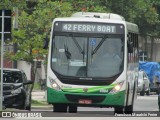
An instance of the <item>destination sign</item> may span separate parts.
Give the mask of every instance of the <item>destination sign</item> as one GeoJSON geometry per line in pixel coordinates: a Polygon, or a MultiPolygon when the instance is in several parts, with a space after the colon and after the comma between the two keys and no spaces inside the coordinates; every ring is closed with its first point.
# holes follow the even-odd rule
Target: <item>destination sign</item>
{"type": "Polygon", "coordinates": [[[123,29],[123,25],[110,24],[106,24],[90,23],[81,23],[69,22],[71,23],[63,22],[59,22],[55,23],[54,29],[55,31],[70,32],[75,32],[90,33],[107,33],[114,34],[119,33],[119,34],[123,32],[124,28],[123,29]]]}
{"type": "Polygon", "coordinates": [[[116,33],[116,27],[115,26],[103,25],[96,25],[82,24],[69,24],[65,23],[67,24],[62,24],[62,31],[68,31],[83,32],[93,32],[108,33],[116,33]]]}

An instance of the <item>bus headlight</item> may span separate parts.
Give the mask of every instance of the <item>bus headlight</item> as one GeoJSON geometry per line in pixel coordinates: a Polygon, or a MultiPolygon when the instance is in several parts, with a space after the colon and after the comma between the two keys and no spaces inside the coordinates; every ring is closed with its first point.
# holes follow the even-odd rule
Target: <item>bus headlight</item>
{"type": "Polygon", "coordinates": [[[121,82],[117,84],[109,93],[113,94],[119,92],[122,87],[123,83],[124,82],[121,82]]]}
{"type": "Polygon", "coordinates": [[[56,81],[51,78],[49,78],[50,82],[52,88],[58,91],[62,91],[61,90],[60,86],[56,83],[56,81]]]}

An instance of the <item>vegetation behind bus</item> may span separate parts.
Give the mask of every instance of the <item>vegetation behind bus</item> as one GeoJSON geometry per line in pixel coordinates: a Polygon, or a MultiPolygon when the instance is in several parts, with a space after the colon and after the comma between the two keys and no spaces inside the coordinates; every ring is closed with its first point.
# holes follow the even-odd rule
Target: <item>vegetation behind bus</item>
{"type": "MultiPolygon", "coordinates": [[[[43,49],[43,43],[44,39],[48,39],[49,37],[48,35],[52,20],[57,17],[64,17],[69,16],[74,12],[83,10],[84,11],[109,12],[110,12],[122,15],[126,20],[127,21],[135,23],[139,25],[141,35],[142,34],[149,34],[156,35],[156,36],[160,35],[160,32],[158,31],[160,27],[160,23],[158,19],[159,18],[160,10],[160,2],[156,0],[120,0],[111,0],[91,1],[77,0],[79,1],[71,0],[62,0],[54,2],[54,0],[40,0],[27,2],[19,0],[5,0],[4,2],[0,4],[0,9],[13,9],[13,7],[18,7],[19,11],[18,20],[18,30],[13,29],[12,32],[12,42],[18,44],[17,49],[16,47],[17,52],[15,53],[7,53],[6,51],[6,57],[8,57],[12,59],[13,60],[23,60],[28,62],[32,64],[32,68],[36,68],[33,63],[34,58],[41,59],[45,59],[43,54],[47,54],[47,51],[43,49]]],[[[31,70],[35,71],[37,70],[33,69],[31,70]]],[[[14,14],[13,12],[13,18],[14,16],[15,12],[14,14]]],[[[35,75],[34,73],[33,76],[35,75]]]]}

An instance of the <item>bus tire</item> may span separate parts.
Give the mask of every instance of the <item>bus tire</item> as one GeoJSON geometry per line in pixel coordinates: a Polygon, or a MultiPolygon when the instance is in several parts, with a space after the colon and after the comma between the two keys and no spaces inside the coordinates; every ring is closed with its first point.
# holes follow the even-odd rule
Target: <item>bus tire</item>
{"type": "Polygon", "coordinates": [[[70,105],[69,108],[69,113],[77,113],[77,106],[73,105],[70,105]]]}
{"type": "Polygon", "coordinates": [[[123,114],[124,113],[123,108],[124,107],[114,107],[114,114],[123,114]]]}
{"type": "Polygon", "coordinates": [[[145,92],[145,85],[143,85],[143,88],[141,92],[140,91],[140,96],[144,96],[145,92]]]}
{"type": "Polygon", "coordinates": [[[133,112],[133,105],[128,105],[130,106],[125,106],[125,112],[124,110],[125,114],[132,114],[133,112]]]}
{"type": "Polygon", "coordinates": [[[54,104],[53,107],[53,112],[67,112],[67,108],[68,106],[67,105],[59,104],[54,104]]]}
{"type": "Polygon", "coordinates": [[[146,95],[149,96],[150,94],[150,88],[146,91],[146,95]]]}

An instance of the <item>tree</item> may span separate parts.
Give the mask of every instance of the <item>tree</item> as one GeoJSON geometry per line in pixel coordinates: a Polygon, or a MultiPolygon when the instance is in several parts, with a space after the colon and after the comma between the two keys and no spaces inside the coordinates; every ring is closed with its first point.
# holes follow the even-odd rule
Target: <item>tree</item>
{"type": "Polygon", "coordinates": [[[79,12],[83,11],[86,12],[84,11],[88,12],[86,11],[91,12],[106,12],[106,10],[104,10],[104,8],[105,6],[100,4],[101,2],[102,1],[92,0],[88,1],[90,0],[75,0],[77,1],[73,0],[62,0],[68,2],[72,5],[73,9],[72,11],[75,12],[79,12]]]}
{"type": "Polygon", "coordinates": [[[19,20],[18,28],[19,26],[18,30],[13,30],[13,38],[12,42],[17,44],[17,51],[15,54],[11,53],[6,53],[6,55],[5,56],[10,58],[13,60],[23,60],[31,64],[31,69],[32,77],[31,77],[34,82],[35,80],[36,67],[35,60],[38,59],[45,59],[45,58],[47,54],[47,50],[44,50],[43,47],[44,39],[48,38],[49,40],[49,35],[51,27],[52,21],[55,17],[58,17],[69,16],[71,13],[72,8],[70,4],[66,2],[62,3],[63,2],[55,2],[44,0],[39,0],[35,6],[31,8],[23,7],[28,5],[24,4],[24,6],[19,8],[19,13],[18,22],[19,20]]]}
{"type": "MultiPolygon", "coordinates": [[[[151,0],[152,5],[155,10],[156,10],[158,15],[158,19],[160,19],[160,1],[158,0],[151,0]]],[[[156,37],[160,36],[160,22],[158,22],[155,26],[154,24],[155,32],[156,30],[155,35],[156,37]]]]}
{"type": "Polygon", "coordinates": [[[32,68],[36,68],[34,65],[34,59],[39,58],[43,58],[44,60],[44,55],[47,55],[47,50],[43,50],[43,43],[45,38],[49,39],[49,37],[48,33],[50,32],[51,24],[52,20],[56,17],[64,17],[69,16],[73,13],[78,11],[83,11],[106,12],[119,14],[123,16],[127,21],[132,22],[133,22],[139,25],[141,34],[153,34],[160,35],[157,31],[159,27],[155,29],[157,25],[160,26],[159,19],[160,3],[155,0],[103,0],[99,1],[95,0],[59,0],[60,1],[54,0],[39,0],[32,2],[30,2],[26,3],[25,1],[17,0],[3,0],[3,2],[0,6],[1,9],[6,8],[18,7],[19,9],[19,29],[17,30],[13,30],[13,40],[12,42],[17,44],[17,51],[15,54],[11,53],[6,54],[6,56],[8,56],[14,60],[23,60],[28,62],[32,64],[32,68]]]}
{"type": "Polygon", "coordinates": [[[91,1],[85,0],[75,0],[77,1],[71,0],[63,0],[71,3],[75,12],[78,11],[89,11],[100,12],[113,13],[118,14],[124,17],[126,21],[132,22],[137,24],[139,26],[141,35],[142,34],[148,34],[155,35],[156,32],[157,34],[157,30],[155,28],[158,24],[159,26],[159,15],[157,10],[156,7],[153,6],[154,4],[159,5],[160,3],[156,0],[99,0],[101,1],[93,0],[89,0],[91,1]]]}
{"type": "Polygon", "coordinates": [[[116,13],[122,15],[126,20],[127,21],[135,23],[139,26],[141,35],[142,34],[153,34],[155,31],[155,25],[157,25],[159,23],[158,16],[156,9],[153,6],[152,2],[149,0],[118,0],[108,0],[104,3],[107,9],[110,8],[110,10],[114,13],[116,13]]]}

